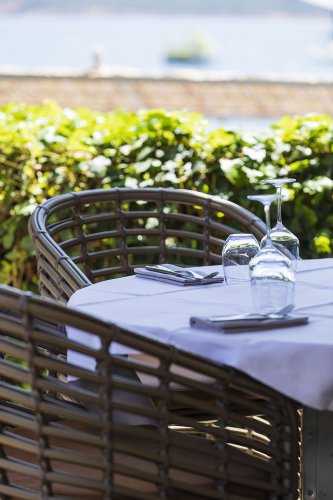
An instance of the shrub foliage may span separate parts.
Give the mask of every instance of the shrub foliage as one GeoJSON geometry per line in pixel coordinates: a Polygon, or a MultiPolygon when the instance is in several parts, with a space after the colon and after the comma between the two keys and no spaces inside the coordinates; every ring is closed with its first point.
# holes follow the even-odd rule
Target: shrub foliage
{"type": "Polygon", "coordinates": [[[127,113],[118,110],[110,113],[95,112],[87,109],[63,109],[54,102],[46,102],[43,107],[12,103],[0,108],[0,212],[1,216],[0,237],[0,282],[23,288],[33,288],[36,284],[35,259],[27,228],[28,218],[38,204],[47,198],[70,191],[116,186],[139,187],[161,186],[191,189],[224,197],[244,206],[263,217],[262,207],[247,200],[246,196],[257,191],[273,189],[259,184],[266,177],[292,176],[298,181],[284,189],[283,219],[285,223],[300,239],[302,258],[332,256],[333,213],[332,209],[333,119],[325,115],[287,116],[263,131],[254,133],[214,128],[198,114],[177,111],[171,113],[158,109],[127,113]]]}

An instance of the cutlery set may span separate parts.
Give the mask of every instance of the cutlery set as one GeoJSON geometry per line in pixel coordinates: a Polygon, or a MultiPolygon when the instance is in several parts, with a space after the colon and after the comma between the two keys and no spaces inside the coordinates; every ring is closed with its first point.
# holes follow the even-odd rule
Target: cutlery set
{"type": "Polygon", "coordinates": [[[217,271],[212,273],[206,274],[177,266],[170,264],[164,264],[162,265],[148,265],[144,268],[150,271],[182,277],[188,279],[199,280],[199,281],[216,277],[219,273],[217,271]]]}
{"type": "Polygon", "coordinates": [[[194,285],[207,285],[221,283],[225,280],[217,271],[206,273],[200,270],[195,270],[191,268],[186,268],[170,264],[159,264],[157,265],[147,265],[144,267],[138,267],[134,269],[134,271],[137,277],[142,278],[159,281],[175,285],[187,286],[194,285]]]}
{"type": "Polygon", "coordinates": [[[207,318],[203,317],[190,317],[190,327],[219,331],[226,333],[237,333],[269,330],[273,328],[279,328],[308,324],[308,316],[298,316],[286,314],[282,315],[274,314],[260,315],[246,315],[235,317],[228,316],[207,318]]]}

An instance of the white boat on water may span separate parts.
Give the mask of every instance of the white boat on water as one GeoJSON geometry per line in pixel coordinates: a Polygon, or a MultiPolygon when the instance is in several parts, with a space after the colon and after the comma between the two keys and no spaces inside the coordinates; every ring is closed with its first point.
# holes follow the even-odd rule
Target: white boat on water
{"type": "Polygon", "coordinates": [[[182,63],[186,64],[188,63],[199,64],[208,63],[212,56],[212,45],[210,41],[206,36],[202,35],[196,35],[190,41],[185,44],[181,46],[172,48],[167,52],[166,57],[167,61],[171,63],[182,63]]]}

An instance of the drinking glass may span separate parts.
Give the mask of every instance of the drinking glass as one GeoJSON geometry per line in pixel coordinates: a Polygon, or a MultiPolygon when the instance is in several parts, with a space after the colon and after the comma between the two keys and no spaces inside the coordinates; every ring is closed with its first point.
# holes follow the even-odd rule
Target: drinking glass
{"type": "Polygon", "coordinates": [[[249,263],[259,250],[259,244],[256,238],[251,234],[230,234],[223,247],[222,254],[222,263],[225,281],[228,284],[251,280],[250,279],[249,270],[249,263]]]}
{"type": "Polygon", "coordinates": [[[260,202],[264,207],[266,223],[266,237],[261,246],[259,251],[251,260],[249,264],[250,275],[254,306],[257,312],[266,314],[275,313],[279,311],[283,308],[293,303],[295,279],[295,274],[292,267],[292,261],[273,245],[270,234],[270,207],[272,202],[279,199],[279,195],[262,194],[264,195],[258,195],[248,196],[248,199],[260,202]]]}
{"type": "Polygon", "coordinates": [[[279,197],[277,203],[277,222],[270,232],[271,239],[274,245],[283,253],[292,260],[294,270],[296,269],[297,261],[299,258],[299,240],[292,232],[285,227],[282,221],[282,216],[281,207],[282,203],[281,194],[282,186],[296,181],[296,179],[288,178],[282,178],[278,179],[266,179],[260,182],[263,184],[269,184],[274,186],[279,197]]]}

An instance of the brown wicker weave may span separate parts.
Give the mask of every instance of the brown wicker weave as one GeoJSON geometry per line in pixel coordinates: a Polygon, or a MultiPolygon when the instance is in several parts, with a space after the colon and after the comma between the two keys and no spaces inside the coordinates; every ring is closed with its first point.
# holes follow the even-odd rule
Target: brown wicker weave
{"type": "Polygon", "coordinates": [[[289,500],[297,498],[298,421],[294,404],[287,399],[236,370],[221,366],[67,308],[61,304],[6,287],[0,287],[1,375],[0,390],[0,495],[2,499],[78,498],[83,499],[201,499],[256,500],[260,499],[289,500]],[[100,339],[100,347],[96,349],[69,339],[62,333],[64,324],[83,330],[100,339]],[[109,354],[112,343],[119,342],[155,360],[149,363],[109,354]],[[171,412],[170,407],[175,404],[201,410],[205,408],[214,418],[214,424],[171,412]],[[65,356],[69,349],[96,361],[96,372],[66,361],[65,356]],[[124,422],[127,415],[150,420],[151,425],[128,425],[124,422]],[[141,379],[128,379],[125,374],[135,370],[141,379]],[[80,378],[80,384],[65,382],[69,375],[80,378]],[[174,384],[187,390],[171,390],[174,384]],[[184,427],[193,434],[180,432],[184,427]]]}
{"type": "Polygon", "coordinates": [[[36,249],[40,291],[42,295],[53,297],[66,302],[74,291],[97,281],[132,274],[134,266],[143,264],[169,262],[196,265],[216,264],[221,262],[221,251],[225,238],[230,234],[236,232],[252,233],[260,239],[265,233],[264,223],[248,211],[231,202],[192,191],[158,188],[140,189],[115,188],[111,189],[92,190],[61,195],[50,199],[38,207],[30,219],[30,233],[36,249]]]}

